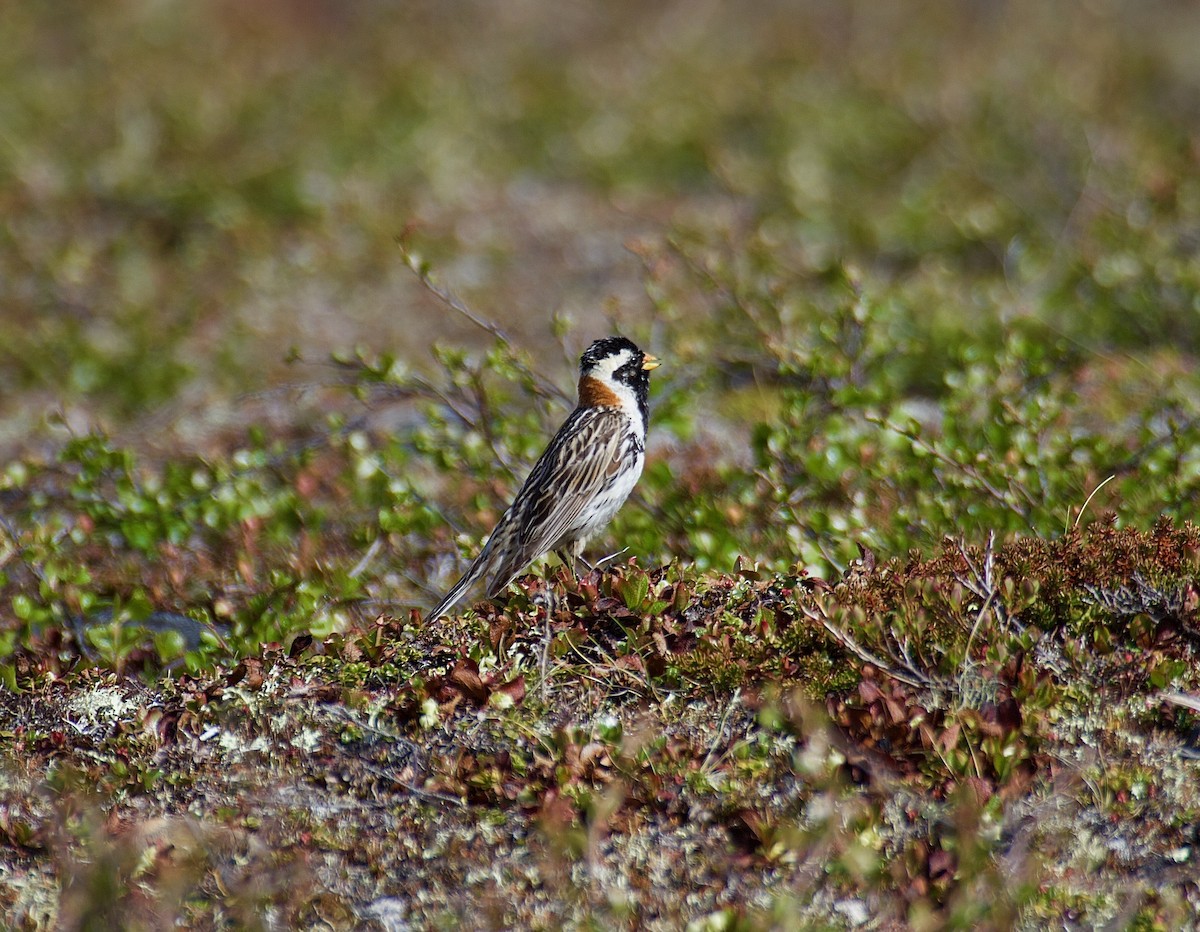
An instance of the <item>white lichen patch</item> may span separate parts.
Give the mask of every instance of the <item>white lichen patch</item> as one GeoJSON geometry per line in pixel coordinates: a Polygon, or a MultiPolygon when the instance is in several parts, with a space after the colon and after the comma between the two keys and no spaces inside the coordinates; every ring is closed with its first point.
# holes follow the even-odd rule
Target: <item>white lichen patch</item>
{"type": "Polygon", "coordinates": [[[112,686],[99,686],[94,688],[82,690],[74,696],[65,708],[68,720],[76,726],[93,726],[131,719],[138,711],[138,704],[125,696],[120,689],[112,686]]]}
{"type": "Polygon", "coordinates": [[[296,734],[291,737],[290,741],[293,747],[306,752],[314,752],[321,746],[322,738],[322,732],[317,729],[310,727],[304,727],[296,734]]]}
{"type": "Polygon", "coordinates": [[[231,756],[236,757],[250,753],[265,752],[270,748],[270,742],[265,736],[259,735],[248,741],[241,736],[230,730],[223,730],[218,739],[219,746],[231,756]]]}
{"type": "Polygon", "coordinates": [[[53,871],[47,866],[39,869],[21,870],[6,870],[0,873],[0,883],[7,892],[11,901],[6,904],[5,917],[15,928],[49,929],[57,927],[61,891],[60,884],[53,871]]]}

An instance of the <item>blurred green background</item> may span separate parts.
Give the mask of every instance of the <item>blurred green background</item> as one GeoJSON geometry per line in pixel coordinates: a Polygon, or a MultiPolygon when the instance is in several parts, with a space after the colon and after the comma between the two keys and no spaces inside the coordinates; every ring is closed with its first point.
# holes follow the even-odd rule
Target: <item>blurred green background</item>
{"type": "MultiPolygon", "coordinates": [[[[46,435],[46,416],[57,412],[77,431],[99,426],[194,449],[219,425],[242,419],[239,398],[306,377],[287,365],[290,350],[311,363],[358,344],[424,363],[433,340],[479,342],[486,336],[433,301],[402,262],[395,239],[403,233],[445,282],[569,383],[570,352],[617,325],[685,364],[724,354],[745,320],[674,286],[664,264],[681,256],[721,293],[721,270],[750,262],[806,277],[846,262],[885,307],[899,308],[896,341],[909,341],[900,379],[911,392],[936,394],[946,362],[937,347],[1030,320],[1058,337],[1072,364],[1096,367],[1101,384],[1138,385],[1151,373],[1192,369],[1200,312],[1200,6],[1184,2],[823,2],[588,4],[436,2],[60,0],[0,6],[0,453],[27,449],[46,435]],[[553,336],[555,315],[568,322],[565,353],[553,336]]],[[[782,313],[820,306],[819,287],[776,296],[782,313]]]]}
{"type": "Polygon", "coordinates": [[[4,696],[0,906],[55,922],[167,922],[349,925],[377,900],[420,922],[521,927],[550,898],[540,925],[746,927],[828,927],[907,916],[917,928],[1178,927],[1194,914],[1197,799],[1176,750],[1196,750],[1194,715],[1159,709],[1163,688],[1195,692],[1196,510],[1200,484],[1200,4],[1192,0],[810,0],[554,3],[543,0],[10,0],[0,3],[0,696],[4,696]],[[647,466],[630,501],[587,556],[621,555],[580,582],[556,566],[432,627],[421,620],[468,564],[569,406],[578,351],[616,329],[656,354],[647,466]],[[509,334],[504,340],[439,302],[410,262],[509,334]],[[120,720],[75,704],[92,694],[119,696],[120,720]],[[785,700],[795,687],[834,717],[785,700]],[[889,658],[917,678],[881,679],[889,658]]]}

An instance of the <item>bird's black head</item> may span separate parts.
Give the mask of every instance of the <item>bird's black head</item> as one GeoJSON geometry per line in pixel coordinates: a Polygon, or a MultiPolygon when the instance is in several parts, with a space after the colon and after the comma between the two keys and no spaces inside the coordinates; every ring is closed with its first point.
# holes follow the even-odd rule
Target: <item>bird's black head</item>
{"type": "Polygon", "coordinates": [[[603,360],[620,356],[623,352],[628,354],[629,358],[635,358],[639,359],[645,355],[630,339],[618,336],[613,336],[594,341],[582,355],[580,361],[582,372],[594,367],[603,360]]]}
{"type": "Polygon", "coordinates": [[[594,341],[580,358],[581,378],[597,380],[601,384],[616,383],[628,387],[634,394],[644,422],[647,416],[648,406],[649,372],[660,364],[655,357],[646,354],[631,341],[623,337],[615,336],[594,341]]]}

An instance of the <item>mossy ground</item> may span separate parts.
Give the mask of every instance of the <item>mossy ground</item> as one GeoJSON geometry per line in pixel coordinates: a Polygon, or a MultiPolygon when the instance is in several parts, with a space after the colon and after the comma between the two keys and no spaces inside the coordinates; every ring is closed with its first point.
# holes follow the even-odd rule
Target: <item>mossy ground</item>
{"type": "Polygon", "coordinates": [[[1183,3],[670,6],[309,3],[8,4],[0,8],[0,329],[0,911],[11,928],[1181,928],[1195,926],[1200,815],[1200,533],[1193,522],[1200,488],[1200,128],[1197,11],[1183,3]],[[657,354],[647,472],[593,556],[627,547],[596,573],[543,564],[504,593],[429,626],[420,615],[461,571],[571,403],[575,355],[589,340],[619,330],[657,354]]]}

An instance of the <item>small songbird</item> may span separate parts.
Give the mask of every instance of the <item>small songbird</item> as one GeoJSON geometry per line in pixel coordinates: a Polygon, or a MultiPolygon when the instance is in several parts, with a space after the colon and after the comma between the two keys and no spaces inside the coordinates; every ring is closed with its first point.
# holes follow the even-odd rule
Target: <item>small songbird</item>
{"type": "Polygon", "coordinates": [[[554,550],[572,568],[588,539],[607,525],[628,497],[643,470],[648,412],[649,372],[661,364],[623,336],[596,340],[581,356],[577,405],[549,444],[466,573],[430,613],[427,620],[434,621],[450,610],[477,581],[488,577],[487,597],[491,598],[503,591],[529,563],[554,550]]]}

